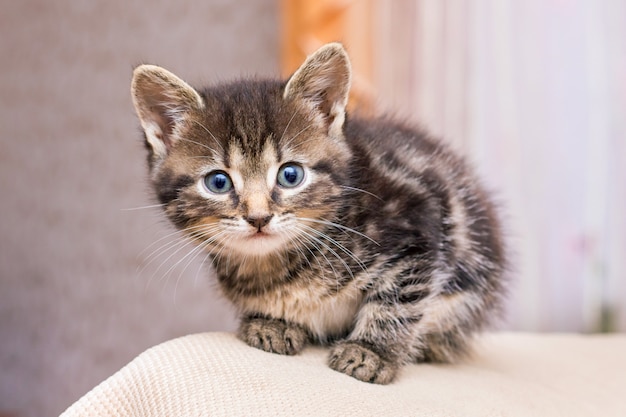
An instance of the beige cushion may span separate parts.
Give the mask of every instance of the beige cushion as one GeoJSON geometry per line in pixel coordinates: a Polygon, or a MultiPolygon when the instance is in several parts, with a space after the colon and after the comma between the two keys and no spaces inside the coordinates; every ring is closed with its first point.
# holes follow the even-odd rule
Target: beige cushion
{"type": "Polygon", "coordinates": [[[474,358],[458,365],[411,365],[404,368],[395,382],[387,387],[367,384],[331,370],[326,365],[327,348],[309,347],[302,354],[290,357],[266,353],[247,346],[231,334],[221,333],[192,334],[149,349],[71,406],[62,416],[350,416],[589,416],[626,416],[626,335],[602,336],[519,334],[511,333],[485,335],[479,340],[474,358]]]}

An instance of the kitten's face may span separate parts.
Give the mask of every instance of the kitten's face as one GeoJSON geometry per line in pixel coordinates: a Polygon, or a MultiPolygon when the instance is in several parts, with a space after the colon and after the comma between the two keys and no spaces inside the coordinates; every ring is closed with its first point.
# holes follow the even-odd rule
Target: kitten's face
{"type": "Polygon", "coordinates": [[[174,223],[216,256],[262,256],[296,246],[323,245],[320,233],[321,223],[332,219],[343,191],[342,185],[348,176],[350,153],[342,133],[351,75],[347,56],[341,45],[331,44],[320,49],[285,83],[277,81],[242,81],[198,91],[173,74],[159,67],[143,65],[135,69],[131,89],[133,101],[143,129],[150,153],[151,178],[157,194],[169,217],[174,223]]]}
{"type": "Polygon", "coordinates": [[[166,204],[166,212],[176,224],[212,251],[219,254],[264,255],[319,239],[316,231],[320,226],[319,221],[332,218],[343,190],[342,183],[348,174],[347,152],[342,140],[338,138],[329,138],[327,124],[309,116],[301,106],[281,98],[282,85],[272,84],[275,92],[258,95],[243,91],[259,89],[255,82],[232,85],[233,92],[205,90],[203,99],[210,111],[191,113],[179,133],[180,139],[169,149],[167,157],[153,166],[153,180],[162,203],[166,204]],[[245,103],[239,102],[243,95],[249,100],[245,103]]]}

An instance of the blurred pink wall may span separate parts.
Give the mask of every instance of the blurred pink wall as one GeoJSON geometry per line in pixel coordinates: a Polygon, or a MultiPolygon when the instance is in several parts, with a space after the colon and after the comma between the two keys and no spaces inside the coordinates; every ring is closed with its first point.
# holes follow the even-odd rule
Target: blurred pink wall
{"type": "Polygon", "coordinates": [[[390,108],[424,125],[471,156],[489,186],[496,190],[505,207],[515,265],[515,283],[510,295],[508,328],[538,331],[595,331],[606,329],[626,331],[626,116],[626,3],[621,0],[548,0],[406,1],[383,0],[375,2],[376,60],[376,82],[382,108],[390,108]]]}

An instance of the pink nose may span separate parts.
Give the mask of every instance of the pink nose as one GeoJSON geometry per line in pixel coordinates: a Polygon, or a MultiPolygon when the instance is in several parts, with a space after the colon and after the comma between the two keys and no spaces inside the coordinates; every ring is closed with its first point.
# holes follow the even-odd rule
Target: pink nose
{"type": "Polygon", "coordinates": [[[245,220],[250,224],[259,230],[268,224],[271,220],[273,216],[274,215],[267,215],[269,216],[259,217],[253,216],[247,217],[245,217],[245,220]]]}

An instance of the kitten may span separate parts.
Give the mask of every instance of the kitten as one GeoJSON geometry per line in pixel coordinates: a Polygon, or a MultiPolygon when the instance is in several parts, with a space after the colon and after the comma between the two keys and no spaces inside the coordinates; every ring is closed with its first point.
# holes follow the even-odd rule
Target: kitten
{"type": "Polygon", "coordinates": [[[294,355],[313,342],[330,344],[329,367],[363,381],[389,384],[404,363],[424,361],[449,362],[467,353],[472,334],[486,325],[497,311],[503,294],[504,255],[498,221],[492,203],[464,161],[442,144],[424,133],[386,118],[367,120],[345,116],[352,73],[348,57],[340,43],[327,44],[310,56],[288,81],[243,80],[198,90],[158,66],[144,65],[135,68],[131,95],[148,144],[151,181],[169,219],[209,254],[223,293],[242,313],[239,337],[251,346],[270,352],[294,355]]]}

